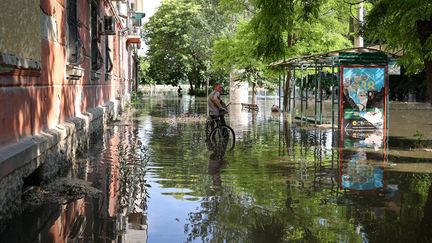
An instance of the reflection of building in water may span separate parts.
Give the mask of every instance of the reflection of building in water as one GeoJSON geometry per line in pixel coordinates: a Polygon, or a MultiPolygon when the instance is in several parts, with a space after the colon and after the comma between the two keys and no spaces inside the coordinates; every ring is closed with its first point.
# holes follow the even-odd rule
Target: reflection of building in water
{"type": "Polygon", "coordinates": [[[44,205],[35,209],[31,212],[26,213],[15,222],[11,222],[11,227],[1,234],[1,242],[37,242],[57,243],[69,242],[147,242],[147,222],[145,209],[146,203],[145,193],[133,193],[144,187],[145,182],[135,180],[144,176],[138,177],[136,165],[126,165],[125,161],[133,162],[130,152],[132,148],[139,149],[134,126],[113,126],[110,131],[115,130],[113,136],[109,132],[105,133],[103,141],[91,146],[92,153],[87,155],[83,158],[78,158],[71,171],[72,176],[88,180],[96,188],[103,193],[93,198],[87,197],[71,201],[66,204],[54,203],[44,205]],[[129,152],[123,151],[123,156],[119,150],[119,145],[127,146],[129,152]],[[124,176],[128,176],[129,183],[123,183],[124,176]],[[126,201],[126,205],[121,204],[126,201]]]}

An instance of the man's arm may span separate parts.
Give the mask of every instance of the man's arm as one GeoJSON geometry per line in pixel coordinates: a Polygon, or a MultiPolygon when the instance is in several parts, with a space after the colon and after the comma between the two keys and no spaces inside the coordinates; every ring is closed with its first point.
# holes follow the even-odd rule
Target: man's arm
{"type": "Polygon", "coordinates": [[[213,103],[220,109],[224,109],[220,102],[218,97],[215,95],[213,95],[212,98],[211,97],[213,103]]]}

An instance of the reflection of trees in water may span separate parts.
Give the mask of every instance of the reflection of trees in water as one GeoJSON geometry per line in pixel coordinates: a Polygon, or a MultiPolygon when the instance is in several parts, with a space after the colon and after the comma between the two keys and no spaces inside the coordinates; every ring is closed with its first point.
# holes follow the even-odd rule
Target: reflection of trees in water
{"type": "MultiPolygon", "coordinates": [[[[352,226],[345,218],[345,214],[337,213],[337,205],[331,202],[330,198],[336,195],[337,187],[337,182],[324,183],[321,179],[327,177],[332,178],[337,175],[325,175],[322,170],[318,170],[324,162],[331,168],[331,154],[327,154],[316,145],[325,134],[315,137],[307,133],[294,133],[290,141],[305,139],[303,147],[296,143],[292,143],[290,158],[302,158],[301,162],[293,164],[297,169],[291,169],[291,163],[287,165],[270,165],[266,168],[259,168],[261,159],[266,159],[264,151],[255,157],[258,161],[238,164],[242,168],[238,170],[231,168],[229,176],[230,184],[241,185],[242,189],[237,189],[225,186],[215,194],[204,198],[199,211],[190,213],[188,218],[189,223],[185,225],[185,232],[188,236],[187,241],[199,239],[206,242],[274,242],[297,241],[317,242],[321,241],[336,242],[345,235],[348,240],[358,240],[358,235],[356,235],[352,226]],[[298,166],[304,166],[306,172],[314,176],[301,178],[296,176],[298,166]],[[265,173],[267,169],[277,169],[282,175],[281,177],[265,173]],[[323,227],[335,227],[336,231],[331,229],[325,234],[321,234],[323,227]],[[250,171],[259,171],[251,179],[250,171]]],[[[240,143],[240,153],[255,153],[268,144],[277,142],[277,136],[265,134],[266,138],[258,137],[254,130],[243,136],[244,141],[240,143]],[[247,143],[248,138],[258,142],[251,144],[247,143]]],[[[239,163],[233,158],[233,162],[239,163]]]]}
{"type": "Polygon", "coordinates": [[[188,236],[187,241],[192,241],[200,238],[204,242],[279,242],[283,235],[283,230],[285,225],[283,217],[275,217],[275,213],[279,214],[281,212],[273,212],[263,207],[258,207],[253,204],[254,198],[246,195],[238,195],[231,191],[231,188],[224,188],[219,195],[210,196],[204,199],[199,212],[193,212],[189,213],[189,223],[185,225],[185,232],[188,236]]]}
{"type": "Polygon", "coordinates": [[[423,217],[420,223],[419,232],[417,240],[419,242],[431,242],[432,240],[432,188],[432,184],[431,182],[428,190],[428,194],[423,210],[423,217]]]}
{"type": "Polygon", "coordinates": [[[295,241],[306,242],[338,242],[342,237],[348,242],[356,242],[360,239],[350,221],[346,220],[346,214],[343,210],[339,212],[339,205],[323,203],[319,198],[326,196],[326,192],[313,192],[307,193],[302,189],[289,184],[283,193],[269,192],[268,196],[274,201],[274,205],[261,205],[257,203],[256,195],[235,192],[232,188],[225,188],[217,195],[205,198],[200,211],[189,213],[189,223],[185,225],[185,232],[188,236],[187,241],[192,241],[200,239],[204,242],[291,242],[295,241]]]}
{"type": "Polygon", "coordinates": [[[296,168],[299,173],[298,178],[300,180],[306,180],[306,178],[312,178],[312,185],[319,188],[324,187],[330,188],[335,191],[337,187],[337,176],[338,178],[337,165],[339,157],[337,148],[333,147],[334,144],[335,132],[326,130],[308,127],[305,128],[299,127],[292,123],[288,122],[284,122],[283,127],[284,140],[288,157],[293,161],[296,168]]]}
{"type": "MultiPolygon", "coordinates": [[[[320,242],[339,242],[341,238],[349,242],[358,242],[363,240],[373,242],[431,242],[432,201],[430,176],[423,175],[391,172],[386,174],[386,180],[399,185],[399,191],[379,190],[372,192],[356,192],[339,189],[338,178],[339,149],[333,146],[333,134],[317,129],[301,130],[290,124],[284,128],[285,153],[278,161],[284,160],[287,164],[278,163],[274,165],[267,164],[264,170],[260,166],[261,155],[267,153],[262,144],[276,142],[259,132],[253,131],[243,136],[244,141],[239,142],[240,153],[253,153],[258,155],[247,157],[249,162],[240,164],[243,171],[260,171],[261,175],[255,175],[251,178],[246,178],[249,174],[232,169],[233,164],[240,163],[234,159],[230,160],[231,169],[228,177],[235,182],[226,184],[235,184],[237,189],[226,186],[215,195],[206,197],[199,211],[189,214],[189,224],[185,225],[185,231],[188,235],[188,242],[200,238],[204,241],[227,242],[270,242],[293,241],[320,242]],[[275,169],[283,175],[278,178],[257,178],[269,176],[267,169],[275,169]],[[283,188],[278,180],[286,182],[283,188]],[[260,192],[261,188],[266,192],[260,192]]],[[[369,158],[382,158],[377,153],[369,158]]]]}
{"type": "Polygon", "coordinates": [[[427,174],[397,173],[389,173],[386,180],[399,182],[399,191],[389,192],[385,192],[381,201],[383,205],[376,205],[371,207],[368,202],[368,197],[363,195],[363,199],[356,200],[350,208],[352,218],[355,223],[363,226],[363,232],[365,232],[369,241],[374,242],[432,242],[432,190],[431,175],[427,174]],[[359,200],[364,200],[362,204],[358,203],[359,200]]]}
{"type": "MultiPolygon", "coordinates": [[[[302,189],[296,189],[296,193],[289,197],[289,201],[299,201],[302,206],[296,209],[306,208],[309,200],[304,198],[300,194],[309,194],[313,198],[318,198],[312,194],[327,190],[321,197],[322,204],[328,204],[335,210],[347,212],[341,222],[348,220],[347,227],[354,228],[356,232],[347,231],[346,234],[355,238],[360,236],[365,240],[373,242],[432,242],[432,194],[431,175],[407,173],[387,172],[385,176],[386,184],[396,184],[398,189],[392,190],[387,188],[371,191],[361,191],[341,190],[338,186],[338,170],[334,167],[340,163],[345,164],[350,157],[358,151],[354,148],[342,150],[342,154],[336,149],[323,149],[321,152],[319,146],[326,148],[319,142],[324,140],[324,133],[304,129],[300,131],[292,128],[292,124],[285,125],[285,141],[287,145],[289,154],[297,162],[304,165],[303,170],[295,170],[310,173],[308,178],[304,172],[293,181],[300,182],[302,189]],[[313,186],[307,185],[312,181],[313,186]]],[[[366,150],[368,161],[382,162],[383,154],[379,152],[366,150]]],[[[321,220],[329,222],[334,212],[329,214],[330,218],[325,217],[324,208],[321,214],[321,220]]]]}

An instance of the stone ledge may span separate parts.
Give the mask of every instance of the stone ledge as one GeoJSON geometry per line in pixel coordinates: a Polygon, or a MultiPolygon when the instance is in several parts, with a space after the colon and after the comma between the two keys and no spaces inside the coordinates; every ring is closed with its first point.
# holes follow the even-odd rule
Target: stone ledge
{"type": "Polygon", "coordinates": [[[104,107],[97,107],[89,110],[78,117],[71,118],[65,122],[58,125],[53,129],[46,130],[37,135],[26,138],[17,143],[0,148],[0,181],[5,177],[14,171],[24,166],[31,161],[35,159],[59,143],[78,131],[83,129],[90,133],[91,123],[96,119],[107,117],[111,117],[118,114],[110,114],[113,112],[119,112],[115,106],[119,102],[113,101],[105,103],[104,107]]]}

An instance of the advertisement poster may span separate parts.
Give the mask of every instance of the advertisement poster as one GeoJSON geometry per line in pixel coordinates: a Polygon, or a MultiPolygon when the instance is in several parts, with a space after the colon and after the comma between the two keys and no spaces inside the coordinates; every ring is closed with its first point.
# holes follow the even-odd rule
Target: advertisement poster
{"type": "Polygon", "coordinates": [[[385,125],[385,121],[384,117],[385,113],[385,85],[386,71],[384,67],[356,67],[344,66],[342,69],[342,74],[343,80],[341,83],[341,115],[343,130],[349,130],[353,131],[358,130],[368,130],[383,129],[385,125]]]}
{"type": "Polygon", "coordinates": [[[384,178],[384,170],[382,166],[387,161],[386,150],[386,104],[387,88],[386,83],[387,75],[385,66],[341,66],[341,106],[340,108],[341,126],[340,160],[340,187],[346,189],[360,191],[367,191],[380,189],[385,187],[384,178]]]}

